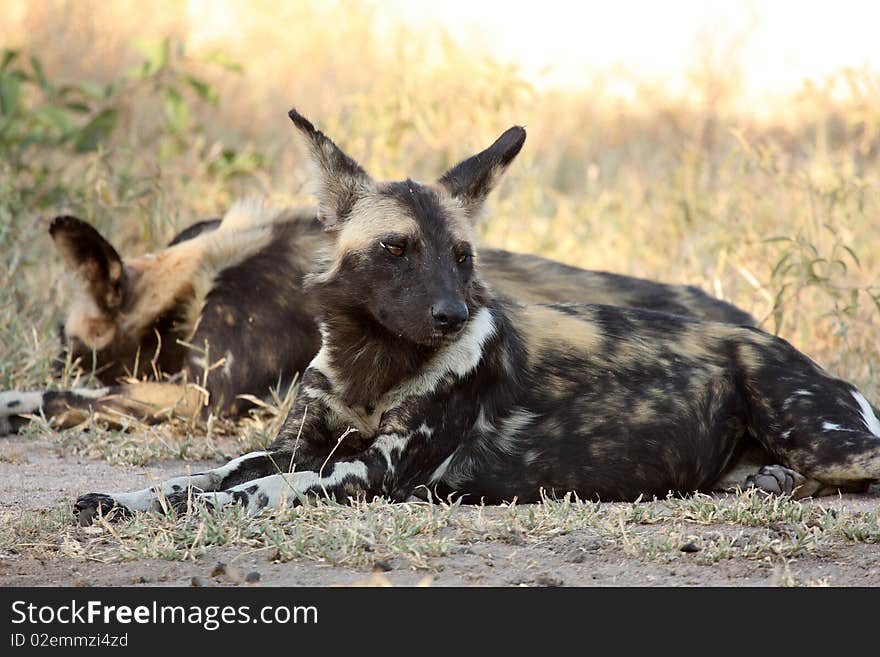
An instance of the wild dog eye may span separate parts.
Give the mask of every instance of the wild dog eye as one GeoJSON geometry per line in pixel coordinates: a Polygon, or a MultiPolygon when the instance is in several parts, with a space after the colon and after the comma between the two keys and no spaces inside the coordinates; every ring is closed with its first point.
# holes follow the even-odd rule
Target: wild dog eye
{"type": "Polygon", "coordinates": [[[469,244],[459,247],[456,253],[456,260],[458,264],[464,264],[473,257],[469,244]]]}
{"type": "Polygon", "coordinates": [[[396,257],[400,257],[404,255],[405,251],[405,247],[401,244],[387,243],[380,241],[379,243],[382,248],[392,255],[396,257]]]}

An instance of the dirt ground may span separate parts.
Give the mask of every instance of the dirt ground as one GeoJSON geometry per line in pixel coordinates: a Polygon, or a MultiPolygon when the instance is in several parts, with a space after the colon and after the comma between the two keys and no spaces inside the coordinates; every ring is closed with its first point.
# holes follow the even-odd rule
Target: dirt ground
{"type": "MultiPolygon", "coordinates": [[[[206,586],[243,584],[246,577],[255,585],[315,586],[367,584],[454,586],[761,586],[785,585],[880,586],[880,546],[873,542],[836,542],[819,550],[787,557],[708,559],[697,549],[675,549],[662,555],[638,554],[592,529],[576,529],[535,542],[517,535],[453,544],[446,554],[432,558],[430,569],[415,569],[403,559],[384,561],[369,568],[345,568],[302,558],[274,564],[265,550],[222,547],[210,548],[198,559],[186,561],[147,559],[110,563],[66,557],[33,557],[27,549],[0,552],[0,586],[206,586]],[[218,561],[227,565],[217,569],[218,561]]],[[[35,510],[55,508],[72,501],[80,493],[96,489],[111,491],[144,487],[153,480],[213,465],[204,461],[166,461],[143,467],[117,467],[100,460],[82,460],[64,454],[54,442],[16,437],[1,437],[0,446],[0,528],[35,510]]],[[[880,494],[875,490],[864,496],[844,496],[805,503],[871,515],[880,508],[880,494]]],[[[679,534],[715,541],[727,535],[748,535],[754,528],[725,524],[684,524],[676,525],[679,534]]],[[[638,525],[641,541],[663,531],[663,523],[638,525]]],[[[477,509],[462,507],[456,512],[476,515],[477,509]]],[[[481,509],[490,518],[500,510],[481,509]]]]}

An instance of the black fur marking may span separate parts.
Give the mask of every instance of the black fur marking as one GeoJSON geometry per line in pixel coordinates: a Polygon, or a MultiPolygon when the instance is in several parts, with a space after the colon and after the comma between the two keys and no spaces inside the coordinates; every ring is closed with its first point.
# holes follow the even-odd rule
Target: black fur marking
{"type": "MultiPolygon", "coordinates": [[[[238,414],[251,407],[250,403],[238,398],[239,395],[268,390],[279,383],[286,387],[298,373],[302,372],[318,349],[320,338],[314,318],[318,311],[302,287],[303,267],[290,255],[290,245],[295,244],[303,228],[295,222],[276,224],[269,246],[236,266],[225,269],[218,275],[215,285],[206,297],[197,331],[190,342],[200,348],[207,340],[210,349],[209,358],[213,364],[226,357],[226,363],[209,374],[207,382],[211,403],[238,414]]],[[[185,367],[191,381],[201,381],[203,370],[195,361],[199,354],[189,351],[185,367]]]]}
{"type": "Polygon", "coordinates": [[[49,232],[59,250],[71,268],[79,272],[96,303],[104,312],[114,312],[124,303],[127,281],[121,258],[116,251],[93,226],[75,217],[66,215],[57,217],[50,224],[49,232]]]}
{"type": "Polygon", "coordinates": [[[442,176],[438,182],[447,188],[453,196],[471,203],[482,201],[492,189],[499,171],[507,167],[520,151],[526,139],[526,133],[524,128],[516,126],[507,130],[487,149],[459,163],[442,176]]]}
{"type": "Polygon", "coordinates": [[[197,222],[189,226],[173,237],[167,246],[172,246],[194,238],[206,232],[212,231],[219,227],[222,219],[211,219],[197,222]]]}
{"type": "Polygon", "coordinates": [[[332,199],[332,208],[324,207],[320,208],[321,219],[331,227],[348,217],[358,197],[359,186],[369,180],[369,177],[359,164],[340,149],[322,132],[316,129],[310,121],[297,112],[294,107],[287,114],[296,127],[310,139],[313,159],[323,170],[321,184],[325,187],[322,196],[332,199]]]}

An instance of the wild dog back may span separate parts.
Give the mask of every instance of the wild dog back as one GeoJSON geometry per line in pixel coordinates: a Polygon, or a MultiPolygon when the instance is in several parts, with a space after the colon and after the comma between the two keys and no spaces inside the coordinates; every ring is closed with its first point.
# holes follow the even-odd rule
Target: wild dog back
{"type": "Polygon", "coordinates": [[[538,256],[493,249],[481,249],[479,256],[481,272],[490,286],[501,294],[523,303],[566,303],[601,304],[644,309],[739,325],[756,325],[756,321],[751,315],[731,304],[711,296],[695,286],[669,284],[607,272],[581,269],[538,256]]]}

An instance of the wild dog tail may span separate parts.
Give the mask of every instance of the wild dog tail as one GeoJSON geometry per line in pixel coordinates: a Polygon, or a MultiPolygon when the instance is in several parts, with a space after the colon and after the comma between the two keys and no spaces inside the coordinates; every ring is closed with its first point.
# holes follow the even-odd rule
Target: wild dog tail
{"type": "Polygon", "coordinates": [[[222,231],[237,230],[274,223],[282,213],[278,208],[271,206],[265,198],[257,197],[247,197],[235,201],[225,214],[218,229],[222,231]]]}

